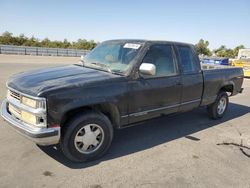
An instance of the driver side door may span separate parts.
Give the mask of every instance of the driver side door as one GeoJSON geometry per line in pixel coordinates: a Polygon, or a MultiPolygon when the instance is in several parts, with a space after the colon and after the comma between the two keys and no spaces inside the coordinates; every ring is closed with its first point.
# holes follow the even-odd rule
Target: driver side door
{"type": "Polygon", "coordinates": [[[137,79],[129,82],[129,123],[133,123],[176,112],[179,110],[181,99],[181,90],[182,90],[180,73],[179,72],[177,59],[174,50],[173,46],[169,44],[155,44],[151,45],[143,60],[143,63],[150,63],[155,65],[156,69],[156,74],[151,76],[142,75],[137,79]]]}

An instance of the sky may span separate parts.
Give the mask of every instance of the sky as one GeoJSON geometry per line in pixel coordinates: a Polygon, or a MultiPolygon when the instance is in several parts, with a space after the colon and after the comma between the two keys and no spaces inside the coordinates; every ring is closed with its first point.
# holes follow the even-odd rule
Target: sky
{"type": "Polygon", "coordinates": [[[0,35],[5,31],[9,31],[15,35],[24,34],[29,37],[33,36],[42,39],[47,37],[52,40],[62,40],[66,38],[70,41],[75,41],[80,38],[99,42],[111,39],[125,39],[130,38],[156,40],[162,40],[186,42],[196,44],[201,38],[210,42],[209,48],[213,49],[223,45],[232,48],[238,45],[243,44],[250,49],[250,0],[104,0],[80,0],[73,0],[69,1],[59,0],[0,0],[0,35]]]}

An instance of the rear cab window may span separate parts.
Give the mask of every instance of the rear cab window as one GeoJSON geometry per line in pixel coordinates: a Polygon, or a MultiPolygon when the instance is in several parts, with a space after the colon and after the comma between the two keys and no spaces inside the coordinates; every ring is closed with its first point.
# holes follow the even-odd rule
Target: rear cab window
{"type": "Polygon", "coordinates": [[[195,73],[199,71],[200,69],[197,62],[197,59],[195,58],[193,49],[189,46],[179,45],[177,45],[177,51],[179,56],[180,64],[182,71],[182,72],[187,74],[190,73],[195,73]]]}

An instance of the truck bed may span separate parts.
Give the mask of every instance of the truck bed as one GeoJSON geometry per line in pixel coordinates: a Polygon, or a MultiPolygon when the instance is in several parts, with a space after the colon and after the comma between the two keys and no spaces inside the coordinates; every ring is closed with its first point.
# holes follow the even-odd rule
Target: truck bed
{"type": "Polygon", "coordinates": [[[244,77],[242,68],[229,66],[217,65],[207,65],[201,64],[201,69],[203,73],[204,83],[203,95],[201,104],[202,106],[210,104],[215,101],[218,93],[220,89],[224,86],[229,85],[231,91],[231,95],[235,95],[240,92],[242,91],[241,86],[243,82],[244,77]]]}

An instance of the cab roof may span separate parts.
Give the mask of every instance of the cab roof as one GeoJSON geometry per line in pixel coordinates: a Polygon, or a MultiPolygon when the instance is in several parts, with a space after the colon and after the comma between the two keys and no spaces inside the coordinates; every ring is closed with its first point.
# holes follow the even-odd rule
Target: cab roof
{"type": "Polygon", "coordinates": [[[108,40],[103,42],[123,42],[138,43],[166,43],[170,44],[183,45],[194,46],[193,44],[181,42],[173,41],[158,40],[154,40],[138,39],[116,39],[112,40],[108,40]]]}

